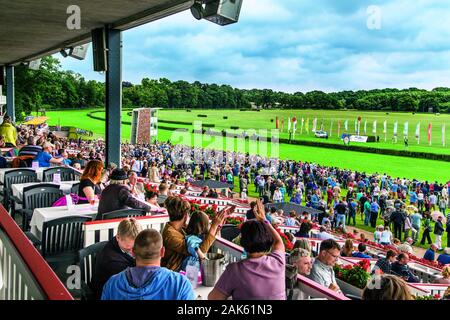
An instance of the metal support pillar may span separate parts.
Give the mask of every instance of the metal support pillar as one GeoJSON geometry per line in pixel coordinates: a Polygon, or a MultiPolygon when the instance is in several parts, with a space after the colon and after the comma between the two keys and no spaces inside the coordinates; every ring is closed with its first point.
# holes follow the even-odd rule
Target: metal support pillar
{"type": "Polygon", "coordinates": [[[15,122],[15,99],[14,78],[14,67],[12,66],[7,66],[6,69],[6,86],[7,84],[6,97],[7,107],[6,114],[10,116],[13,123],[15,122]]]}
{"type": "Polygon", "coordinates": [[[106,88],[106,163],[108,164],[112,162],[121,167],[121,123],[122,101],[122,36],[120,30],[106,28],[106,41],[108,50],[107,55],[106,88]]]}

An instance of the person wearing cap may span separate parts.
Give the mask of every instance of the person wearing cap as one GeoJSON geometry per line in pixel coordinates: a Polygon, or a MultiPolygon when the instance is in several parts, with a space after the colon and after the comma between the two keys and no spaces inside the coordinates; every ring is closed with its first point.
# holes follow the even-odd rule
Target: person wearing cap
{"type": "Polygon", "coordinates": [[[52,163],[53,164],[62,164],[63,162],[66,158],[64,157],[57,158],[53,157],[51,153],[52,153],[54,146],[54,145],[47,141],[43,144],[43,150],[37,154],[37,155],[34,160],[35,161],[39,162],[39,167],[50,167],[52,163]]]}
{"type": "Polygon", "coordinates": [[[445,230],[442,221],[442,216],[439,216],[435,224],[434,231],[435,239],[435,243],[438,249],[437,250],[441,251],[442,249],[442,235],[445,230]]]}
{"type": "Polygon", "coordinates": [[[8,147],[15,147],[17,142],[17,131],[16,126],[12,125],[10,116],[6,115],[5,115],[3,119],[3,123],[0,126],[0,135],[4,136],[5,146],[8,147]]]}
{"type": "Polygon", "coordinates": [[[118,210],[131,208],[136,209],[143,209],[147,212],[151,212],[151,206],[133,197],[131,190],[128,184],[128,174],[122,169],[114,169],[110,176],[110,183],[102,192],[98,209],[98,213],[95,220],[102,220],[103,214],[118,210]]]}

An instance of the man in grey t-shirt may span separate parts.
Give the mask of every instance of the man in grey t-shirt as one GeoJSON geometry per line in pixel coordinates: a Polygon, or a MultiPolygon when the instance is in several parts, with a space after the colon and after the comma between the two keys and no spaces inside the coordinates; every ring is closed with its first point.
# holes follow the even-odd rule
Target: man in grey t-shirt
{"type": "Polygon", "coordinates": [[[336,282],[335,274],[333,268],[340,255],[340,246],[336,241],[332,239],[328,239],[321,242],[319,253],[313,265],[311,273],[309,277],[312,280],[322,285],[323,286],[340,293],[342,292],[336,282]]]}

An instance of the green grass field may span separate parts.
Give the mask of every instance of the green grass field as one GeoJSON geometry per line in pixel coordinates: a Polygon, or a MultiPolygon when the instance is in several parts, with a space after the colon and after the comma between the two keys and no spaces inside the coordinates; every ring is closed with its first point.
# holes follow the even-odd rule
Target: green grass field
{"type": "MultiPolygon", "coordinates": [[[[400,177],[424,179],[434,181],[445,182],[449,180],[450,162],[401,157],[315,147],[282,144],[277,148],[273,148],[270,144],[251,142],[244,143],[242,139],[234,139],[232,142],[221,137],[213,137],[174,132],[160,129],[158,139],[171,141],[188,145],[199,145],[213,149],[221,149],[247,151],[253,154],[314,162],[324,165],[363,171],[385,173],[400,177]]],[[[422,124],[422,143],[426,142],[426,125],[429,121],[433,121],[433,139],[438,143],[441,139],[439,135],[443,121],[450,124],[450,115],[428,115],[391,113],[387,116],[383,113],[374,112],[370,113],[358,113],[359,112],[298,110],[294,112],[287,110],[252,112],[242,112],[234,110],[194,110],[190,112],[175,110],[160,110],[159,119],[191,122],[195,120],[202,119],[206,123],[215,123],[217,128],[228,128],[232,126],[248,129],[253,127],[260,129],[270,129],[275,127],[275,123],[270,122],[271,118],[287,116],[294,113],[298,118],[305,117],[313,112],[322,114],[324,119],[333,120],[335,127],[333,135],[337,135],[337,119],[349,118],[349,129],[354,128],[354,121],[359,114],[363,117],[363,124],[365,117],[373,119],[367,127],[372,129],[372,121],[376,118],[378,122],[378,130],[382,130],[382,122],[388,116],[388,131],[392,137],[392,121],[399,121],[399,137],[403,135],[403,122],[409,120],[410,144],[414,143],[415,122],[420,120],[422,124]],[[206,114],[208,118],[197,118],[197,114],[206,114]],[[228,116],[227,120],[222,119],[224,115],[228,116]],[[408,116],[416,118],[411,120],[408,116]]],[[[57,125],[59,119],[61,126],[75,126],[80,128],[92,130],[97,137],[104,137],[105,127],[104,121],[92,119],[85,115],[92,110],[76,110],[74,111],[57,111],[47,112],[50,125],[57,125]]],[[[435,145],[431,147],[423,144],[420,146],[410,145],[409,150],[450,154],[450,148],[435,145]]],[[[372,143],[366,145],[403,149],[403,144],[400,140],[398,144],[386,143],[372,143]]],[[[122,125],[122,141],[130,140],[131,125],[122,125]]],[[[311,135],[301,135],[302,139],[319,140],[311,135]]],[[[132,121],[124,110],[122,121],[132,121]]],[[[182,126],[160,123],[168,127],[185,127],[190,128],[190,126],[182,126]]],[[[96,116],[105,116],[98,112],[96,116]]],[[[335,136],[335,143],[340,143],[335,136]]],[[[318,116],[318,125],[320,128],[320,121],[318,116]]],[[[312,128],[310,116],[310,130],[312,128]]],[[[446,133],[449,135],[450,127],[446,133]]]]}

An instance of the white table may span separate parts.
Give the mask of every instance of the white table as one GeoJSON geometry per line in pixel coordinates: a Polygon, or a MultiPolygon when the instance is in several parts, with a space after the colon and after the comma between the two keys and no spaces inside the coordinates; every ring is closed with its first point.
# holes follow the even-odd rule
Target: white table
{"type": "Polygon", "coordinates": [[[89,204],[74,205],[72,209],[68,210],[67,206],[56,207],[40,208],[34,210],[30,224],[31,228],[31,233],[35,235],[40,240],[44,222],[53,220],[59,218],[71,216],[92,216],[94,219],[98,211],[98,201],[93,206],[89,204]]]}
{"type": "MultiPolygon", "coordinates": [[[[38,182],[30,182],[32,183],[14,184],[12,186],[12,192],[13,196],[18,197],[16,198],[22,199],[23,195],[23,190],[25,187],[38,185],[45,183],[38,182]]],[[[60,190],[62,190],[64,194],[70,194],[71,189],[73,185],[80,182],[81,181],[63,181],[58,184],[54,183],[49,183],[58,186],[59,186],[60,190]]]]}
{"type": "MultiPolygon", "coordinates": [[[[33,169],[31,168],[0,168],[0,182],[3,183],[4,183],[5,173],[6,172],[13,170],[22,169],[33,169]]],[[[43,179],[43,172],[45,169],[49,169],[50,167],[49,168],[45,167],[40,167],[35,170],[35,171],[37,174],[37,176],[38,180],[42,181],[43,179]]]]}

